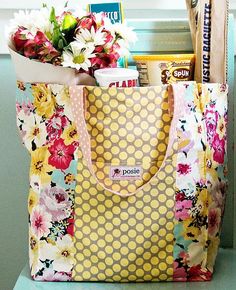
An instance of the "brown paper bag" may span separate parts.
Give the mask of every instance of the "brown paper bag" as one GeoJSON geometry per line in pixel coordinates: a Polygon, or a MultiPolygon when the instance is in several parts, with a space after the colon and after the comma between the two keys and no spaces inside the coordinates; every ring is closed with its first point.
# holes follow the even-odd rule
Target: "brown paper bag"
{"type": "Polygon", "coordinates": [[[218,83],[223,83],[227,82],[227,41],[228,41],[227,37],[228,15],[228,0],[212,0],[212,14],[211,21],[212,25],[211,38],[211,57],[210,78],[210,82],[215,83],[220,82],[218,83]]]}
{"type": "Polygon", "coordinates": [[[226,82],[227,74],[227,28],[228,6],[228,0],[224,1],[220,0],[186,0],[186,3],[189,14],[191,35],[192,35],[193,47],[196,55],[195,74],[195,80],[202,83],[217,82],[222,83],[226,82]]]}

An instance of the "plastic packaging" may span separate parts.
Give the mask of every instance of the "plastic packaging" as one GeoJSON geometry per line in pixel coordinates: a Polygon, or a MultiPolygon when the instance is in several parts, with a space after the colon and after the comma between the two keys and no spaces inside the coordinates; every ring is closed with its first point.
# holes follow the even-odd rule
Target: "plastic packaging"
{"type": "Polygon", "coordinates": [[[134,55],[133,58],[135,60],[139,74],[139,82],[140,86],[150,86],[166,84],[172,84],[179,81],[189,81],[193,80],[194,74],[193,76],[194,70],[194,62],[195,58],[193,54],[174,54],[172,55],[134,55]]]}
{"type": "Polygon", "coordinates": [[[98,86],[103,87],[133,87],[137,86],[137,82],[139,74],[138,71],[129,69],[121,68],[108,68],[106,69],[102,69],[95,71],[95,76],[98,86]]]}

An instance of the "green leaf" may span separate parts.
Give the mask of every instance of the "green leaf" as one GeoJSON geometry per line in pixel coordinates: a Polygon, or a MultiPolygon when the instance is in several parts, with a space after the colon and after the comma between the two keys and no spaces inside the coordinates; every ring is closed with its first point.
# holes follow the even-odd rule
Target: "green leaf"
{"type": "Polygon", "coordinates": [[[64,34],[60,25],[57,20],[56,16],[55,9],[56,8],[52,7],[50,15],[50,21],[53,25],[53,32],[51,36],[52,44],[53,42],[53,47],[57,49],[58,50],[62,51],[64,47],[68,45],[68,44],[64,36],[64,34]]]}
{"type": "Polygon", "coordinates": [[[58,25],[55,12],[55,8],[53,7],[52,7],[50,15],[50,22],[53,23],[57,23],[58,25]]]}
{"type": "Polygon", "coordinates": [[[54,28],[53,33],[52,39],[53,43],[53,44],[56,48],[58,45],[58,43],[60,39],[61,33],[59,29],[58,28],[54,28]]]}
{"type": "Polygon", "coordinates": [[[64,46],[64,42],[63,39],[59,39],[58,45],[58,49],[61,50],[63,50],[64,46]]]}

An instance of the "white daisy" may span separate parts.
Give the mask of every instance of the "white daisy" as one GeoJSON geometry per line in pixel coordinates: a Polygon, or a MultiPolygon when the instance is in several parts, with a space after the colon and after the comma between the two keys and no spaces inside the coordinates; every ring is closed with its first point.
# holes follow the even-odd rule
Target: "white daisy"
{"type": "Polygon", "coordinates": [[[102,33],[103,27],[99,28],[96,32],[93,26],[92,27],[90,32],[87,28],[83,29],[80,29],[76,36],[76,40],[81,43],[83,44],[87,44],[90,43],[94,45],[95,46],[103,45],[105,42],[105,34],[103,31],[102,33]]]}
{"type": "Polygon", "coordinates": [[[129,27],[126,24],[116,23],[111,26],[111,31],[123,39],[127,44],[130,43],[135,43],[137,40],[137,36],[135,32],[134,33],[133,28],[129,27]]]}
{"type": "Polygon", "coordinates": [[[95,21],[98,28],[103,27],[106,29],[111,27],[112,26],[112,22],[111,22],[110,18],[106,17],[104,17],[104,13],[97,13],[93,16],[95,17],[95,21]]]}
{"type": "Polygon", "coordinates": [[[62,66],[74,68],[78,70],[82,69],[85,71],[89,71],[87,70],[91,67],[91,63],[89,59],[95,56],[93,53],[94,49],[94,45],[87,45],[87,46],[78,42],[79,41],[75,41],[70,44],[71,51],[69,50],[64,51],[62,57],[63,59],[62,66]]]}
{"type": "Polygon", "coordinates": [[[50,21],[50,12],[48,8],[44,7],[43,9],[37,10],[27,11],[26,9],[25,11],[21,10],[18,12],[14,14],[14,20],[13,18],[10,22],[10,26],[6,29],[8,35],[12,35],[13,34],[17,31],[19,27],[24,27],[30,33],[34,36],[36,35],[37,31],[41,30],[40,31],[46,34],[51,33],[52,33],[53,29],[53,25],[50,21]]]}
{"type": "Polygon", "coordinates": [[[120,48],[116,50],[117,52],[120,56],[120,57],[124,57],[130,55],[130,53],[127,43],[122,39],[121,39],[116,42],[119,44],[120,48]]]}

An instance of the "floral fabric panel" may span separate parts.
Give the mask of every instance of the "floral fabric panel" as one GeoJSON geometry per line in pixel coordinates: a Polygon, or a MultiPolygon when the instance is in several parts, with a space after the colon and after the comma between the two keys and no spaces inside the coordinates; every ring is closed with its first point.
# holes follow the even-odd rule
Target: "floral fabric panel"
{"type": "Polygon", "coordinates": [[[228,112],[227,94],[228,90],[227,86],[223,85],[209,85],[202,87],[202,92],[200,96],[203,100],[202,107],[204,122],[207,134],[207,145],[206,168],[206,178],[207,186],[210,196],[209,200],[208,219],[208,245],[207,266],[212,272],[214,266],[218,248],[220,243],[220,236],[226,198],[227,184],[227,134],[228,112]]]}
{"type": "Polygon", "coordinates": [[[179,150],[177,160],[176,195],[176,206],[175,215],[177,222],[175,229],[175,236],[176,240],[174,252],[174,281],[202,281],[211,279],[212,274],[219,243],[220,228],[224,209],[226,177],[226,135],[227,113],[227,87],[219,85],[204,85],[198,88],[196,84],[192,83],[187,85],[178,85],[175,89],[175,93],[184,98],[185,105],[183,113],[183,117],[179,121],[178,129],[179,141],[179,150]]]}
{"type": "Polygon", "coordinates": [[[56,85],[34,84],[25,84],[18,82],[18,88],[16,108],[17,118],[17,125],[24,144],[28,150],[31,156],[30,177],[30,190],[28,203],[29,213],[30,233],[29,237],[30,249],[30,264],[32,277],[36,280],[55,281],[64,281],[71,280],[73,264],[74,251],[74,247],[72,238],[74,234],[74,194],[76,183],[78,135],[72,119],[69,95],[67,87],[56,85]]]}

